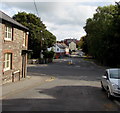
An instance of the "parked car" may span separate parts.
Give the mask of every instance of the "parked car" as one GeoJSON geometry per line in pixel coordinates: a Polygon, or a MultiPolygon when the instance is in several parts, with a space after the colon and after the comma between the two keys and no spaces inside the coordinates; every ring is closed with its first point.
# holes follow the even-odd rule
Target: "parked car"
{"type": "Polygon", "coordinates": [[[112,69],[106,69],[105,73],[102,77],[101,81],[101,85],[102,89],[106,91],[107,93],[108,98],[117,97],[119,97],[120,99],[120,68],[116,68],[112,69]]]}
{"type": "Polygon", "coordinates": [[[65,57],[70,57],[70,54],[65,54],[65,57]]]}
{"type": "Polygon", "coordinates": [[[82,58],[85,54],[83,52],[80,52],[79,54],[82,58]]]}

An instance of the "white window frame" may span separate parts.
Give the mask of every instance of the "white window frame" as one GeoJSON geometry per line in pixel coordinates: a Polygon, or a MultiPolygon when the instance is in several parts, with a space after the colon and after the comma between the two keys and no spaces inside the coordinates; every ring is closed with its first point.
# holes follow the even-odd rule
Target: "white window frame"
{"type": "Polygon", "coordinates": [[[11,66],[12,60],[12,53],[5,53],[4,56],[4,71],[6,71],[10,70],[12,65],[11,66]]]}
{"type": "Polygon", "coordinates": [[[5,40],[10,41],[12,41],[12,27],[7,25],[5,25],[5,40]],[[10,32],[9,30],[10,27],[10,32]],[[9,36],[10,33],[10,38],[9,36]],[[6,35],[7,35],[7,36],[6,37],[6,35]]]}
{"type": "Polygon", "coordinates": [[[26,34],[27,33],[23,32],[23,46],[26,46],[26,34]]]}

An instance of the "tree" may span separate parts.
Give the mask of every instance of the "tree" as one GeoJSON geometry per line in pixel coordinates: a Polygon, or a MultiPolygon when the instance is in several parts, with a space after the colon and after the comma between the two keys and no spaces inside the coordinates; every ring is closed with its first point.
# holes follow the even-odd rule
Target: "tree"
{"type": "Polygon", "coordinates": [[[56,41],[56,37],[50,32],[47,30],[45,24],[44,25],[40,18],[35,15],[30,13],[28,14],[25,12],[18,12],[18,14],[16,14],[13,16],[13,20],[14,19],[20,23],[28,28],[29,28],[29,37],[28,41],[29,41],[28,45],[28,49],[33,50],[33,53],[31,57],[34,58],[39,58],[40,56],[40,51],[43,50],[45,51],[47,48],[48,47],[54,46],[53,45],[56,41]]]}
{"type": "Polygon", "coordinates": [[[87,40],[87,36],[83,36],[83,38],[82,36],[79,42],[79,45],[83,52],[85,52],[87,55],[88,53],[87,40]]]}
{"type": "Polygon", "coordinates": [[[103,7],[99,7],[96,9],[96,13],[92,16],[94,17],[92,18],[87,19],[86,24],[86,26],[84,28],[87,34],[86,36],[88,51],[88,53],[95,57],[97,60],[103,64],[108,65],[115,66],[120,65],[120,45],[119,47],[120,41],[120,34],[119,30],[120,26],[120,4],[118,3],[116,3],[116,5],[105,6],[103,7]]]}

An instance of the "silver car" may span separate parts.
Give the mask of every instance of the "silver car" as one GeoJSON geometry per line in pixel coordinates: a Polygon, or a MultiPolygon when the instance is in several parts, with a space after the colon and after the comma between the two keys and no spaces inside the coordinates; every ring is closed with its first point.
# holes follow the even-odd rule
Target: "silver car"
{"type": "Polygon", "coordinates": [[[115,68],[111,69],[106,69],[105,73],[102,77],[101,82],[101,86],[103,90],[106,90],[108,98],[116,97],[120,97],[120,68],[115,68]]]}

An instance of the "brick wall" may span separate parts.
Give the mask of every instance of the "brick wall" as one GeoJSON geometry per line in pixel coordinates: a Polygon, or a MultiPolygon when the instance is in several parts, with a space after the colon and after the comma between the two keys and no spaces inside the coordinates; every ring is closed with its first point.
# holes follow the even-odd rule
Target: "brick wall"
{"type": "MultiPolygon", "coordinates": [[[[26,46],[23,45],[24,40],[23,36],[24,38],[24,33],[26,32],[17,28],[13,27],[13,39],[12,41],[8,41],[4,40],[5,34],[5,24],[2,24],[2,29],[3,27],[2,32],[2,40],[3,38],[2,43],[3,47],[2,48],[2,57],[1,59],[3,63],[4,57],[4,53],[10,52],[11,54],[12,52],[12,69],[7,71],[4,71],[2,77],[2,79],[3,83],[10,82],[12,82],[12,73],[19,70],[20,72],[20,77],[22,77],[22,50],[26,50],[27,48],[27,43],[26,41],[26,46]]],[[[26,40],[28,37],[26,33],[26,35],[26,40]]],[[[3,69],[3,64],[2,67],[3,69]]]]}

